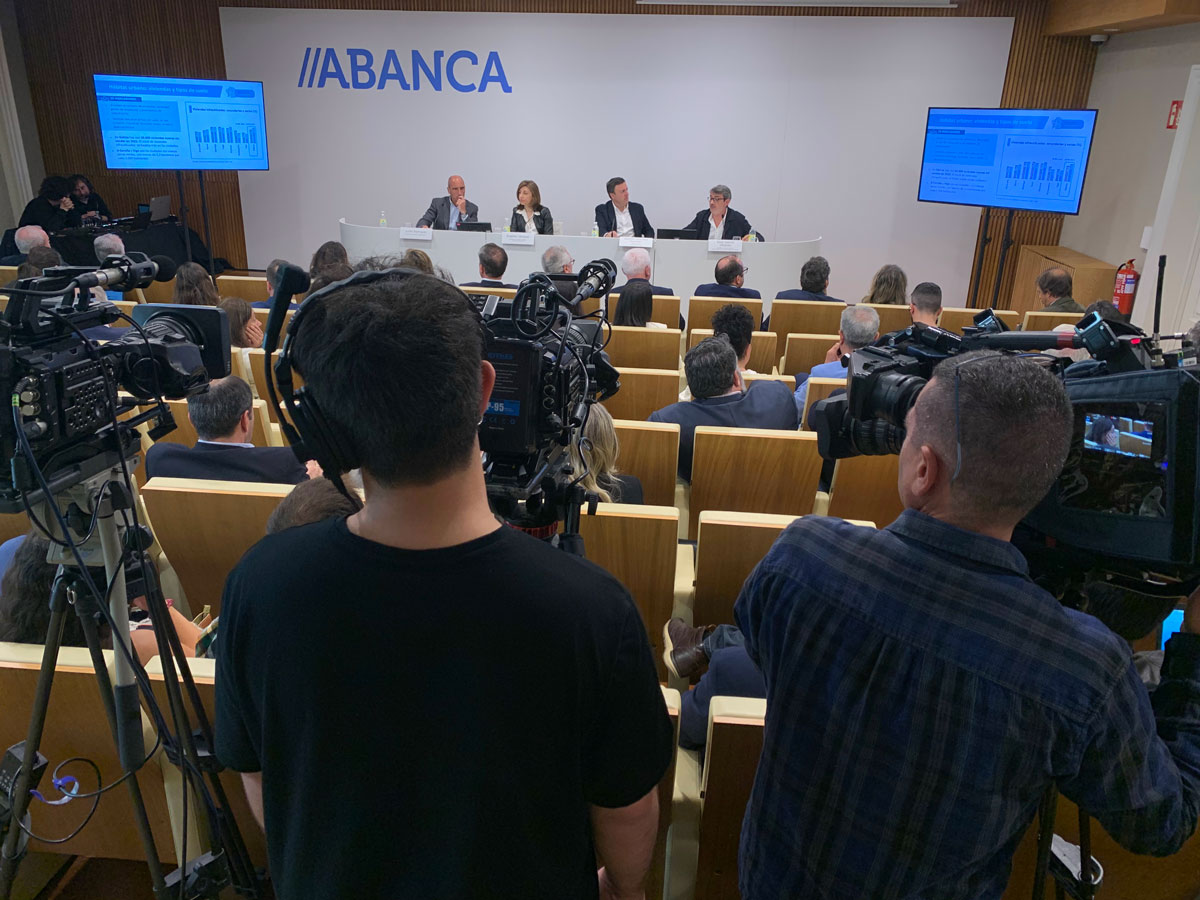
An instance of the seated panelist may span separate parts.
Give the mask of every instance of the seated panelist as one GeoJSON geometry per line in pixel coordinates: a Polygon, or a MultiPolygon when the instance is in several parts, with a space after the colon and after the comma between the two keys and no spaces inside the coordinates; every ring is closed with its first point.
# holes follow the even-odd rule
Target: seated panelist
{"type": "Polygon", "coordinates": [[[710,189],[708,209],[699,211],[694,218],[684,229],[697,231],[697,239],[703,240],[714,239],[731,239],[750,240],[753,230],[745,216],[729,206],[731,199],[731,189],[725,185],[719,184],[710,189]]]}
{"type": "Polygon", "coordinates": [[[606,237],[655,237],[655,231],[649,223],[642,205],[629,200],[629,191],[627,182],[622,177],[613,177],[605,184],[610,200],[595,207],[594,215],[599,234],[606,237]]]}
{"type": "Polygon", "coordinates": [[[533,180],[523,180],[518,184],[517,195],[518,205],[513,208],[509,231],[542,234],[553,234],[553,220],[549,208],[542,205],[539,188],[533,180]]]}
{"type": "Polygon", "coordinates": [[[453,175],[448,179],[447,196],[433,198],[429,208],[417,222],[417,227],[439,230],[456,230],[460,222],[477,222],[478,206],[465,199],[465,180],[460,175],[453,175]]]}

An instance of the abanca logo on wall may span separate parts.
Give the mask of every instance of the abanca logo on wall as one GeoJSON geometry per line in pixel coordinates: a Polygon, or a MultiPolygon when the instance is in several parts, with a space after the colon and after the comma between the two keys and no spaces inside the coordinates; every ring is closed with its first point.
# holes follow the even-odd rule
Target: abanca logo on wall
{"type": "Polygon", "coordinates": [[[447,56],[445,50],[434,50],[431,62],[417,50],[411,51],[411,64],[405,69],[396,50],[389,48],[378,67],[373,52],[362,48],[337,49],[306,47],[297,84],[298,88],[324,88],[328,85],[350,90],[379,90],[394,86],[403,91],[420,90],[424,87],[440,93],[443,89],[443,78],[452,90],[463,93],[484,92],[491,86],[497,86],[505,93],[512,93],[498,51],[489,51],[481,70],[478,55],[471,51],[459,50],[447,56]]]}

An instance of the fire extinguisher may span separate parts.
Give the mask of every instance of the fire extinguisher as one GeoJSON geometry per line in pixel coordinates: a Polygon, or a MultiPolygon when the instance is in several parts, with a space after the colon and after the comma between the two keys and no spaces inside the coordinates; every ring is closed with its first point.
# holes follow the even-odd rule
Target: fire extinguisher
{"type": "Polygon", "coordinates": [[[1116,275],[1113,298],[1113,302],[1119,312],[1126,316],[1131,315],[1136,288],[1140,276],[1134,265],[1134,260],[1132,259],[1124,263],[1116,275]]]}

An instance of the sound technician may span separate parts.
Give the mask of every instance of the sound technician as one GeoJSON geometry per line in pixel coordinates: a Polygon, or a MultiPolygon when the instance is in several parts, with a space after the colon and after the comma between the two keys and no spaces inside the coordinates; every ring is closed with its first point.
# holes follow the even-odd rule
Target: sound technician
{"type": "Polygon", "coordinates": [[[625,588],[599,568],[498,523],[488,507],[477,429],[496,377],[484,355],[480,320],[461,290],[416,272],[362,284],[362,274],[310,296],[297,315],[295,361],[339,444],[342,469],[361,466],[367,500],[362,512],[271,535],[250,550],[227,581],[218,646],[216,742],[219,759],[244,774],[248,799],[265,827],[275,888],[280,898],[383,897],[642,898],[658,822],[656,787],[670,761],[672,735],[641,617],[625,588]]]}
{"type": "Polygon", "coordinates": [[[1167,643],[1161,683],[1150,700],[1132,665],[1128,646],[1093,617],[1065,608],[1030,580],[1025,559],[1010,542],[1013,529],[1050,489],[1066,457],[1074,418],[1061,382],[1031,361],[992,352],[958,355],[940,365],[908,414],[897,483],[906,511],[880,532],[823,517],[806,517],[790,526],[747,581],[734,609],[748,652],[766,678],[768,704],[764,746],[741,837],[739,882],[743,898],[847,900],[867,897],[1000,898],[1008,880],[1012,856],[1050,783],[1101,823],[1112,837],[1133,852],[1163,855],[1177,851],[1197,825],[1200,789],[1200,591],[1189,599],[1182,632],[1167,643]]]}

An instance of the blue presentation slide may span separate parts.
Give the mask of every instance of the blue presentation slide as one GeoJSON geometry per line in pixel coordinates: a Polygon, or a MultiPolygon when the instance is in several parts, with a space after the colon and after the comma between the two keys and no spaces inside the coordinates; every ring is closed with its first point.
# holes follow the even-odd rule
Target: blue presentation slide
{"type": "Polygon", "coordinates": [[[1095,110],[929,109],[918,199],[923,201],[997,208],[1078,214],[1096,118],[1095,110]]]}
{"type": "Polygon", "coordinates": [[[117,169],[267,170],[268,162],[262,82],[226,81],[105,75],[96,74],[94,81],[107,168],[117,169]]]}

